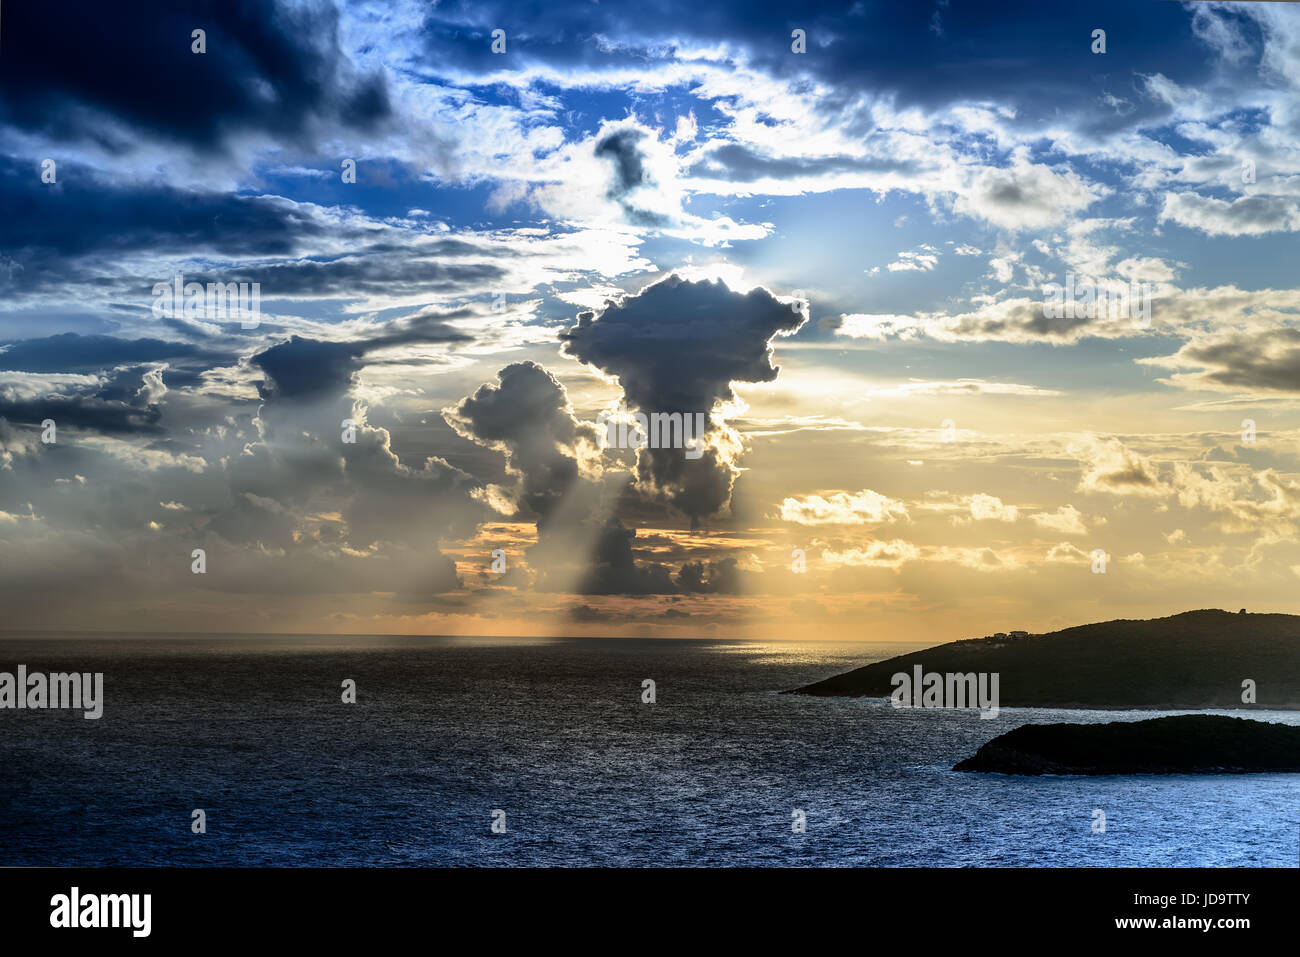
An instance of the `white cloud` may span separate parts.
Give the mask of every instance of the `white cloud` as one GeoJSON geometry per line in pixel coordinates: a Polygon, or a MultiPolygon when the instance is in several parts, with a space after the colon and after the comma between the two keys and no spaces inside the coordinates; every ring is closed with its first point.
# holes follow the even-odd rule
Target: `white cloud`
{"type": "Polygon", "coordinates": [[[907,271],[932,271],[938,263],[939,256],[937,249],[928,245],[923,245],[916,250],[899,252],[898,260],[887,265],[887,269],[892,272],[907,271]]]}
{"type": "Polygon", "coordinates": [[[1041,528],[1063,534],[1084,534],[1088,531],[1080,511],[1068,504],[1052,512],[1042,512],[1031,514],[1030,519],[1041,528]]]}
{"type": "Polygon", "coordinates": [[[1205,196],[1193,192],[1167,193],[1159,221],[1172,220],[1180,225],[1200,231],[1212,236],[1256,236],[1270,233],[1300,230],[1300,201],[1280,196],[1259,194],[1239,197],[1231,201],[1205,196]]]}
{"type": "Polygon", "coordinates": [[[827,496],[813,495],[786,498],[781,505],[780,514],[781,520],[806,525],[851,524],[879,524],[908,518],[908,511],[903,503],[869,489],[858,492],[836,492],[827,496]]]}
{"type": "Polygon", "coordinates": [[[957,212],[984,219],[998,227],[1012,231],[1045,228],[1061,224],[1066,216],[1080,212],[1111,191],[1105,186],[1087,183],[1074,171],[1066,169],[1059,172],[1045,165],[1031,163],[1020,154],[1006,168],[984,167],[976,169],[953,205],[957,212]]]}
{"type": "Polygon", "coordinates": [[[966,498],[971,518],[977,521],[994,520],[1005,522],[1016,522],[1018,515],[1017,507],[1004,504],[998,497],[983,493],[977,493],[966,498]]]}

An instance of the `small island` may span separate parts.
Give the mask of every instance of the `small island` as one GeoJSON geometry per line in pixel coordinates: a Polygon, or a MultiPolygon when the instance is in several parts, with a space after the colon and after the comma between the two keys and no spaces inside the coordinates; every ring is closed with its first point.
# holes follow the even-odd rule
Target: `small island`
{"type": "Polygon", "coordinates": [[[1101,724],[1027,724],[998,736],[980,747],[974,756],[958,762],[952,770],[1023,775],[1083,775],[1252,773],[1269,772],[1300,773],[1300,727],[1224,716],[1188,715],[1101,724]]]}

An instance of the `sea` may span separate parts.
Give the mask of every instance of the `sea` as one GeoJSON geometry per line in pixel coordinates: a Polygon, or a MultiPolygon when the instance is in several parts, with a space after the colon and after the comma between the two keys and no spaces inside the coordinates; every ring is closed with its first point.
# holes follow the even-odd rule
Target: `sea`
{"type": "MultiPolygon", "coordinates": [[[[501,638],[287,636],[11,636],[0,640],[0,671],[103,672],[103,717],[88,721],[79,710],[0,710],[0,865],[343,866],[893,867],[1296,866],[1300,855],[1300,774],[1013,777],[952,771],[953,765],[995,736],[1023,723],[1131,721],[1168,713],[1005,708],[991,721],[972,711],[892,708],[886,700],[817,698],[779,692],[909,650],[916,645],[769,642],[743,639],[501,638]],[[345,702],[344,682],[355,682],[355,703],[345,702]]],[[[1250,718],[1300,724],[1300,712],[1255,712],[1250,718]]]]}

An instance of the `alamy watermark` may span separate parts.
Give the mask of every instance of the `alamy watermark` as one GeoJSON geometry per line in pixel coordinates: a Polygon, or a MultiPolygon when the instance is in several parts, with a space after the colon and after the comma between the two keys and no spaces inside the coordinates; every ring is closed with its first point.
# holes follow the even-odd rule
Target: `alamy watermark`
{"type": "Polygon", "coordinates": [[[103,713],[103,673],[28,673],[26,665],[18,665],[16,673],[0,672],[0,709],[83,709],[85,719],[100,719],[103,713]]]}
{"type": "Polygon", "coordinates": [[[50,927],[58,929],[99,928],[128,928],[136,938],[148,937],[151,932],[151,893],[109,894],[83,893],[78,886],[72,886],[67,894],[57,894],[51,897],[50,927]]]}
{"type": "Polygon", "coordinates": [[[918,664],[913,667],[913,675],[902,672],[893,674],[890,681],[894,688],[891,698],[893,707],[948,708],[961,709],[979,707],[981,720],[995,718],[999,712],[999,687],[1000,673],[951,673],[923,672],[922,666],[918,664]]]}
{"type": "Polygon", "coordinates": [[[183,273],[176,273],[171,282],[161,282],[154,285],[152,291],[154,297],[153,314],[155,318],[164,318],[240,319],[242,328],[251,329],[258,327],[260,314],[260,282],[218,283],[185,282],[183,273]]]}
{"type": "Polygon", "coordinates": [[[1126,284],[1118,282],[1097,282],[1086,277],[1077,277],[1071,272],[1066,274],[1066,284],[1050,283],[1043,285],[1043,317],[1051,319],[1109,318],[1113,319],[1130,318],[1136,328],[1146,329],[1150,326],[1153,288],[1150,283],[1131,281],[1126,284]]]}
{"type": "Polygon", "coordinates": [[[684,449],[686,459],[699,459],[704,453],[705,445],[703,439],[707,426],[705,413],[652,413],[648,416],[641,412],[618,411],[613,413],[603,412],[597,417],[597,425],[600,432],[600,448],[638,449],[642,448],[663,449],[684,449]]]}

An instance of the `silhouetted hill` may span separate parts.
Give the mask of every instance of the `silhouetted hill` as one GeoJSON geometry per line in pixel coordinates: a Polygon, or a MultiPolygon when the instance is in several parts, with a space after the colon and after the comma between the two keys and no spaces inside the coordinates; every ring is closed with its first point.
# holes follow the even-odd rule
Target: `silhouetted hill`
{"type": "Polygon", "coordinates": [[[1116,620],[1020,638],[991,638],[957,641],[894,657],[787,692],[824,696],[889,696],[893,690],[890,677],[920,664],[926,672],[999,673],[1001,706],[1104,708],[1237,708],[1300,709],[1300,616],[1277,614],[1243,614],[1204,609],[1151,620],[1116,620]],[[1256,705],[1242,703],[1242,682],[1247,678],[1256,682],[1256,705]]]}
{"type": "Polygon", "coordinates": [[[1027,724],[1001,735],[982,746],[973,757],[960,761],[953,770],[1029,775],[1050,774],[1130,774],[1300,772],[1300,727],[1223,716],[1184,715],[1138,721],[1100,724],[1027,724]]]}

